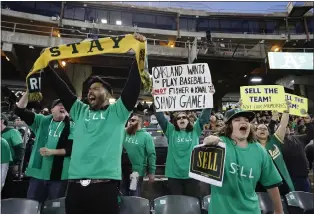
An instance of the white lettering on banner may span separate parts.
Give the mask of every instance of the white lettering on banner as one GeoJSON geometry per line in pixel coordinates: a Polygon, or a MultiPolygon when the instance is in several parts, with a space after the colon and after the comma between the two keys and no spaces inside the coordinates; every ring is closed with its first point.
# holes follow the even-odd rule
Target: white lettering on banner
{"type": "Polygon", "coordinates": [[[38,89],[37,83],[37,79],[35,78],[30,78],[29,82],[30,80],[30,85],[32,90],[37,89],[38,89]]]}
{"type": "Polygon", "coordinates": [[[252,174],[252,168],[250,168],[249,173],[250,174],[245,174],[245,171],[248,171],[246,170],[245,169],[244,166],[237,165],[236,163],[232,163],[230,164],[231,170],[232,171],[228,171],[232,174],[237,174],[238,176],[240,170],[240,176],[243,177],[247,177],[251,179],[255,178],[254,177],[252,174]]]}
{"type": "Polygon", "coordinates": [[[209,68],[206,63],[201,63],[197,64],[188,64],[168,66],[159,67],[155,67],[152,69],[154,102],[155,106],[157,112],[166,111],[172,111],[187,110],[209,108],[213,107],[213,88],[211,76],[209,68]]]}

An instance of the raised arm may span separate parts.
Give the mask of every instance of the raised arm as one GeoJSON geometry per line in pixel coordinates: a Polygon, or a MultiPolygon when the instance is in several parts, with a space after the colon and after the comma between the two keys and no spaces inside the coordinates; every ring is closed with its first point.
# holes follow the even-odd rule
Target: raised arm
{"type": "Polygon", "coordinates": [[[26,124],[30,126],[34,123],[35,115],[36,114],[30,111],[26,110],[26,107],[28,103],[28,92],[25,92],[19,101],[16,105],[16,108],[14,109],[14,113],[21,118],[21,120],[25,121],[26,124]]]}
{"type": "Polygon", "coordinates": [[[46,74],[46,78],[50,81],[51,85],[52,88],[60,99],[65,108],[69,113],[70,111],[72,106],[77,99],[77,98],[71,91],[66,83],[58,76],[57,71],[64,72],[60,67],[60,66],[57,61],[53,61],[49,63],[49,65],[50,69],[46,69],[45,74],[46,74]]]}
{"type": "Polygon", "coordinates": [[[153,140],[153,138],[149,135],[146,140],[146,150],[148,161],[148,174],[154,175],[155,174],[156,166],[156,155],[155,146],[153,140]]]}
{"type": "Polygon", "coordinates": [[[136,60],[132,63],[131,71],[130,71],[128,79],[121,94],[121,99],[124,105],[128,111],[132,111],[134,109],[134,105],[135,106],[139,96],[141,84],[141,80],[140,77],[136,60]]]}
{"type": "Polygon", "coordinates": [[[158,123],[162,129],[164,133],[166,133],[167,127],[169,122],[168,121],[165,117],[163,112],[156,112],[154,108],[154,115],[155,115],[158,122],[158,123]]]}
{"type": "Polygon", "coordinates": [[[287,111],[286,109],[282,115],[280,123],[278,128],[275,133],[279,139],[283,142],[286,132],[286,130],[289,120],[289,114],[290,104],[287,100],[287,111]]]}
{"type": "Polygon", "coordinates": [[[207,109],[203,109],[199,118],[199,122],[201,130],[203,130],[203,126],[209,122],[210,115],[212,110],[211,108],[205,108],[207,109]]]}

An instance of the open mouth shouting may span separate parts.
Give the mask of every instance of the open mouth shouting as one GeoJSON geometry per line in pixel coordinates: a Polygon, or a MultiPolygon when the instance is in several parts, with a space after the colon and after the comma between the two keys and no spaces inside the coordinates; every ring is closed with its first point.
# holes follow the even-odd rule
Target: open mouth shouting
{"type": "Polygon", "coordinates": [[[247,124],[241,124],[239,129],[241,134],[244,134],[242,135],[246,134],[247,131],[249,127],[247,124]]]}
{"type": "Polygon", "coordinates": [[[91,95],[88,96],[89,103],[93,104],[95,102],[96,98],[95,96],[91,94],[91,95]]]}

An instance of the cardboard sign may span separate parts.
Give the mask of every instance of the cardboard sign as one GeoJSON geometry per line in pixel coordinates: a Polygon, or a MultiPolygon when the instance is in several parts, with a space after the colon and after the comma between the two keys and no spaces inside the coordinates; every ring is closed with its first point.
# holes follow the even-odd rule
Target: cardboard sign
{"type": "Polygon", "coordinates": [[[153,91],[154,101],[155,107],[157,112],[166,111],[174,111],[198,109],[211,108],[213,107],[213,92],[214,88],[212,84],[211,76],[209,68],[206,63],[202,63],[198,64],[188,64],[169,66],[160,67],[156,67],[152,68],[153,86],[153,91]]]}
{"type": "Polygon", "coordinates": [[[307,115],[308,109],[308,99],[303,97],[298,96],[291,94],[286,93],[285,95],[285,99],[291,102],[289,114],[303,117],[307,115]]]}
{"type": "Polygon", "coordinates": [[[284,87],[280,85],[262,85],[258,86],[242,86],[240,87],[240,91],[242,102],[242,106],[240,107],[244,110],[260,111],[267,110],[277,110],[278,112],[282,112],[287,109],[285,98],[285,94],[284,87]]]}
{"type": "Polygon", "coordinates": [[[226,149],[225,144],[220,142],[217,146],[206,146],[203,144],[195,146],[192,152],[190,162],[190,168],[189,177],[193,178],[197,180],[217,186],[222,186],[224,173],[225,157],[226,153],[226,149]]]}

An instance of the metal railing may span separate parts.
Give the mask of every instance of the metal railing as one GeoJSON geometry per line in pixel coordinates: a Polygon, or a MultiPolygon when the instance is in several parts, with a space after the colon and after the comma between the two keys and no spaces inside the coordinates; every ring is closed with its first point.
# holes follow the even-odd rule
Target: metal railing
{"type": "MultiPolygon", "coordinates": [[[[110,34],[95,32],[83,32],[79,29],[73,28],[65,28],[54,26],[47,26],[34,24],[24,23],[11,22],[7,21],[1,21],[1,29],[13,32],[13,34],[17,32],[20,33],[24,33],[33,34],[52,37],[71,38],[76,38],[84,40],[84,39],[96,37],[98,38],[107,37],[112,37],[117,36],[122,34],[110,34]]],[[[211,42],[203,40],[197,40],[197,46],[199,50],[199,54],[212,55],[218,56],[233,57],[248,57],[263,58],[265,57],[264,53],[271,50],[265,45],[264,49],[254,49],[258,44],[257,42],[256,44],[234,43],[221,41],[211,42]]],[[[175,47],[188,48],[193,45],[193,41],[172,41],[173,46],[168,46],[170,40],[165,40],[153,38],[147,38],[148,45],[159,46],[165,46],[170,48],[175,47]]],[[[283,48],[282,51],[289,50],[293,52],[313,52],[313,48],[283,48]]],[[[86,30],[96,30],[91,28],[90,28],[86,30]]],[[[133,31],[128,33],[134,33],[133,31]]]]}
{"type": "MultiPolygon", "coordinates": [[[[1,28],[4,30],[12,31],[14,34],[15,32],[22,33],[26,33],[35,34],[39,35],[52,37],[71,38],[77,38],[86,39],[95,36],[99,38],[106,37],[112,37],[117,36],[122,34],[109,34],[88,32],[82,32],[81,30],[73,28],[67,28],[55,27],[40,25],[30,24],[24,23],[20,23],[5,21],[1,21],[1,28]]],[[[166,44],[165,45],[169,43],[169,40],[165,40],[152,38],[147,38],[147,40],[148,44],[153,45],[158,45],[158,46],[162,43],[166,44]]],[[[178,47],[187,48],[189,44],[192,44],[192,42],[174,41],[173,42],[173,47],[178,47]]],[[[129,33],[133,33],[135,32],[131,32],[129,33]]],[[[92,30],[92,27],[91,29],[88,30],[92,30]]]]}

